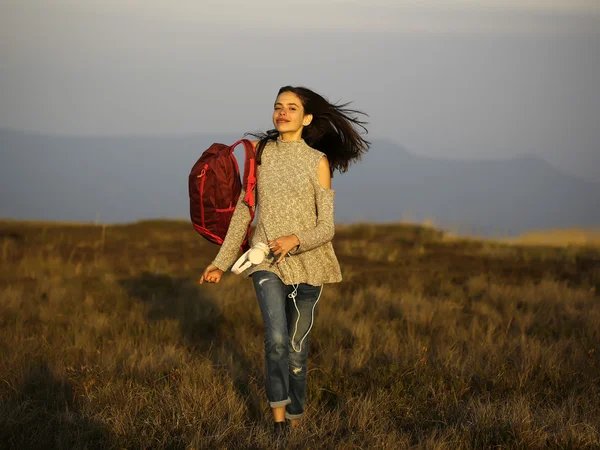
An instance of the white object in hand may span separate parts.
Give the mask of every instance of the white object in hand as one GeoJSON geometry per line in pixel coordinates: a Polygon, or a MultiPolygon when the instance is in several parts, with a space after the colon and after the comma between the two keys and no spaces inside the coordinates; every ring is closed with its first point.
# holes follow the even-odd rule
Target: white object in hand
{"type": "Polygon", "coordinates": [[[232,272],[236,274],[241,274],[245,270],[254,265],[260,264],[270,252],[269,248],[266,244],[262,243],[257,243],[240,257],[234,264],[231,269],[232,272]]]}

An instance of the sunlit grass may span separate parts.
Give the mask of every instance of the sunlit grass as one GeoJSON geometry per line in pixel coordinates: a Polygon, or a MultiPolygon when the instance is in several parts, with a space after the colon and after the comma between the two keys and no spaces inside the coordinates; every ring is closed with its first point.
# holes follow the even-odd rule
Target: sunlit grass
{"type": "MultiPolygon", "coordinates": [[[[289,448],[599,448],[600,350],[600,250],[591,246],[527,246],[465,238],[451,238],[433,227],[407,224],[360,224],[338,227],[334,241],[344,277],[343,283],[325,286],[311,338],[307,414],[303,424],[291,438],[289,448]]],[[[270,417],[264,391],[263,325],[250,280],[227,274],[219,285],[197,285],[197,279],[218,248],[201,239],[185,221],[146,221],[128,225],[73,225],[4,221],[0,228],[0,443],[15,448],[269,448],[270,417]]]]}

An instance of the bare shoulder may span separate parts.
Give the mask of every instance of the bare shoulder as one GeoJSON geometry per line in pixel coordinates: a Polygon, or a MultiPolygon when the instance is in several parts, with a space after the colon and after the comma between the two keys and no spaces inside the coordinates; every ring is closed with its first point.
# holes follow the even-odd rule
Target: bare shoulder
{"type": "Polygon", "coordinates": [[[323,153],[319,161],[318,170],[318,176],[319,184],[323,187],[327,189],[331,189],[331,176],[330,165],[326,155],[323,153]]]}
{"type": "Polygon", "coordinates": [[[314,157],[318,162],[319,170],[323,166],[329,167],[329,162],[327,156],[324,152],[314,149],[311,148],[312,154],[314,157]]]}
{"type": "Polygon", "coordinates": [[[319,161],[318,168],[319,172],[326,169],[328,172],[330,168],[330,165],[326,153],[325,155],[324,153],[319,156],[319,161]]]}
{"type": "Polygon", "coordinates": [[[323,187],[327,189],[331,189],[331,173],[329,161],[326,154],[323,152],[307,145],[306,144],[306,148],[314,159],[313,161],[318,161],[317,172],[319,184],[323,187]]]}

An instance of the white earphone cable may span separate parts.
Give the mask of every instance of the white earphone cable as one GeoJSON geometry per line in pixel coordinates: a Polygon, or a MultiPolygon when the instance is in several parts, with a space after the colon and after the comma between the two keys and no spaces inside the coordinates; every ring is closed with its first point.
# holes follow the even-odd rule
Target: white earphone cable
{"type": "MultiPolygon", "coordinates": [[[[300,311],[297,305],[296,299],[298,288],[300,283],[293,283],[292,281],[293,290],[289,295],[288,293],[288,298],[292,299],[294,303],[294,306],[297,312],[297,318],[294,327],[294,331],[291,338],[291,342],[292,350],[299,352],[301,351],[303,342],[306,338],[312,328],[314,321],[314,312],[323,290],[322,285],[318,297],[313,305],[311,313],[311,322],[309,328],[301,339],[299,343],[299,348],[296,348],[294,341],[297,333],[299,320],[300,320],[300,311]]],[[[261,223],[263,230],[265,234],[265,238],[268,243],[268,236],[265,228],[264,223],[261,223]]],[[[291,269],[287,266],[288,260],[284,258],[281,262],[286,266],[286,270],[291,269]]],[[[289,271],[288,274],[289,277],[289,271]]]]}

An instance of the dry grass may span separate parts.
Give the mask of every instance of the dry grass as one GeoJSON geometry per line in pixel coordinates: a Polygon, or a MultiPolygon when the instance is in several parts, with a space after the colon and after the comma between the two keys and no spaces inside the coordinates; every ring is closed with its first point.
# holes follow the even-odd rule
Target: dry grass
{"type": "Polygon", "coordinates": [[[586,229],[556,229],[526,233],[516,238],[510,239],[507,241],[514,243],[528,245],[569,246],[593,246],[600,247],[600,230],[586,229]]]}
{"type": "MultiPolygon", "coordinates": [[[[600,251],[592,247],[565,248],[519,246],[472,240],[448,240],[432,227],[389,225],[340,226],[334,242],[345,278],[343,283],[325,286],[311,338],[307,415],[288,448],[415,448],[432,449],[505,448],[600,448],[600,251]]],[[[218,249],[197,236],[187,223],[152,221],[123,226],[69,226],[8,221],[0,225],[0,443],[9,448],[269,448],[270,419],[264,393],[262,323],[250,280],[228,274],[218,286],[196,284],[197,277],[218,249]]]]}

